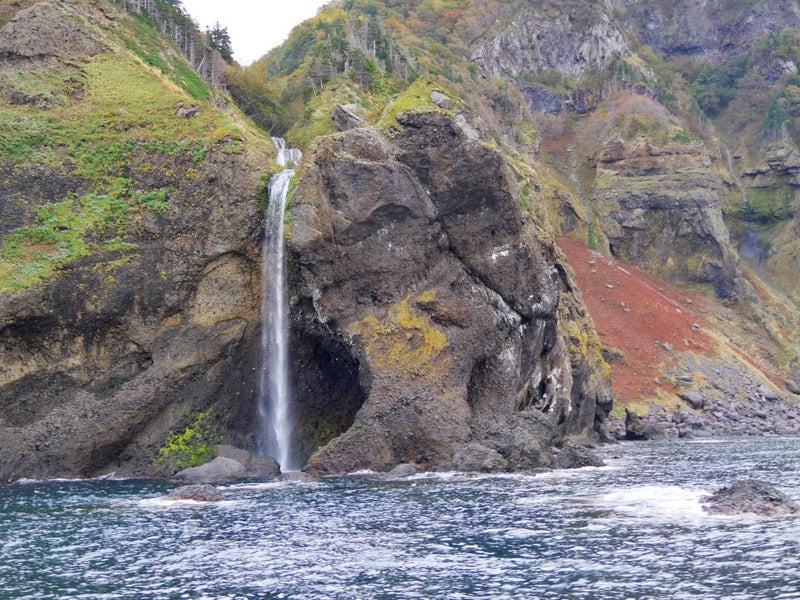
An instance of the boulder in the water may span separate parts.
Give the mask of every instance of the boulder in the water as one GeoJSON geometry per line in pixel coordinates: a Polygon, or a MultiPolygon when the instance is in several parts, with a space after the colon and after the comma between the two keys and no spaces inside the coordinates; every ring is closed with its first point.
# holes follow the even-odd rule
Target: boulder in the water
{"type": "Polygon", "coordinates": [[[185,501],[187,500],[201,502],[218,502],[226,499],[222,493],[214,487],[208,484],[192,484],[179,487],[173,490],[163,498],[166,500],[175,501],[185,501]]]}
{"type": "Polygon", "coordinates": [[[661,426],[654,424],[649,424],[633,410],[626,406],[625,410],[626,414],[625,421],[625,440],[657,440],[666,439],[666,434],[664,430],[661,426]]]}
{"type": "Polygon", "coordinates": [[[390,478],[406,478],[417,474],[421,471],[420,467],[412,463],[401,463],[396,466],[385,475],[390,478]]]}
{"type": "Polygon", "coordinates": [[[574,443],[567,442],[559,449],[553,452],[554,458],[551,466],[556,469],[566,469],[588,467],[599,467],[605,465],[604,461],[587,447],[581,446],[574,443]]]}
{"type": "Polygon", "coordinates": [[[449,464],[442,466],[443,470],[452,470],[468,472],[492,472],[505,471],[507,468],[507,461],[500,453],[477,442],[471,442],[457,451],[449,464]]]}
{"type": "Polygon", "coordinates": [[[759,515],[774,517],[800,513],[800,506],[787,496],[765,481],[753,479],[736,481],[731,485],[715,492],[704,501],[704,510],[712,514],[729,515],[752,513],[759,515]]]}
{"type": "Polygon", "coordinates": [[[211,483],[221,481],[229,481],[244,478],[246,475],[246,467],[236,460],[230,458],[218,457],[211,461],[200,466],[187,468],[175,474],[175,478],[194,483],[211,483]]]}
{"type": "Polygon", "coordinates": [[[272,457],[266,456],[255,455],[243,449],[228,445],[221,444],[216,446],[216,453],[217,457],[229,458],[240,462],[246,469],[245,477],[267,477],[280,475],[280,466],[272,457]]]}

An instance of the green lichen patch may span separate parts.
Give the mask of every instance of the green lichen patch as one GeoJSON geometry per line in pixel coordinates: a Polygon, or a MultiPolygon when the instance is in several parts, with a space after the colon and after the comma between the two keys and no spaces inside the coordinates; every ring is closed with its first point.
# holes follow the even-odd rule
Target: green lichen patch
{"type": "Polygon", "coordinates": [[[109,244],[104,249],[127,249],[121,237],[131,207],[124,201],[107,195],[89,194],[75,201],[70,200],[41,206],[36,213],[36,224],[16,229],[7,234],[0,249],[0,293],[26,288],[51,275],[56,268],[77,258],[90,254],[93,249],[109,244]],[[89,232],[103,232],[99,239],[90,240],[89,232]]]}
{"type": "Polygon", "coordinates": [[[209,413],[201,411],[197,413],[192,423],[179,432],[169,432],[163,444],[159,449],[156,462],[159,467],[173,471],[189,467],[199,466],[214,458],[216,452],[215,445],[221,441],[220,436],[215,433],[209,423],[209,413]]]}
{"type": "Polygon", "coordinates": [[[753,221],[764,224],[769,224],[790,219],[792,206],[797,197],[797,192],[788,185],[759,188],[752,188],[748,190],[748,204],[744,205],[739,216],[743,221],[753,221]]]}

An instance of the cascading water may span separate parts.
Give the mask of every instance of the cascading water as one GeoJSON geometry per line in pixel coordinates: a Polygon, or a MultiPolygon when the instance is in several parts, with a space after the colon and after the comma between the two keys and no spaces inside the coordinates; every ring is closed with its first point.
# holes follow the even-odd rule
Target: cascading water
{"type": "MultiPolygon", "coordinates": [[[[749,260],[759,277],[772,289],[788,298],[783,290],[769,275],[766,268],[766,253],[763,245],[761,233],[757,229],[745,228],[744,237],[737,250],[740,256],[749,260]]],[[[750,205],[747,190],[734,168],[731,152],[727,146],[723,146],[726,155],[728,168],[735,184],[742,194],[744,212],[749,211],[750,205]]]]}
{"type": "Polygon", "coordinates": [[[259,450],[275,458],[284,472],[295,469],[291,448],[290,390],[288,372],[288,331],[286,299],[284,244],[284,210],[290,178],[295,173],[293,168],[303,157],[298,149],[286,149],[283,138],[272,138],[278,150],[276,161],[285,169],[272,177],[269,183],[269,195],[262,250],[261,314],[262,321],[261,340],[261,360],[258,405],[258,411],[260,423],[259,450]]]}
{"type": "Polygon", "coordinates": [[[742,196],[743,205],[746,211],[749,206],[749,200],[746,189],[741,180],[734,169],[732,157],[730,150],[727,146],[723,146],[726,154],[728,168],[730,173],[737,188],[740,192],[742,196]]]}

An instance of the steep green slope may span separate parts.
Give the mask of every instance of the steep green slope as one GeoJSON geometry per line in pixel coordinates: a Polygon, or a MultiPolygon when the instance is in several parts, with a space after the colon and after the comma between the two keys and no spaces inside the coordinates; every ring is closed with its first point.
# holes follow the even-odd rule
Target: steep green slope
{"type": "Polygon", "coordinates": [[[85,475],[112,468],[143,475],[169,471],[175,465],[158,460],[160,448],[196,426],[201,413],[206,443],[246,435],[253,408],[252,383],[229,373],[252,370],[254,331],[258,322],[259,242],[263,220],[258,203],[263,199],[265,178],[275,168],[273,143],[244,117],[227,97],[215,91],[182,59],[177,47],[161,37],[148,15],[130,15],[115,1],[42,2],[14,11],[0,31],[0,342],[0,477],[85,475]]]}
{"type": "Polygon", "coordinates": [[[201,164],[209,150],[216,147],[233,154],[244,152],[243,138],[254,133],[235,112],[212,109],[209,102],[216,94],[150,26],[146,19],[127,18],[111,3],[106,3],[94,18],[87,17],[83,5],[58,9],[42,3],[16,25],[20,32],[26,24],[48,22],[44,32],[51,33],[52,19],[64,19],[75,40],[73,47],[52,52],[46,47],[36,48],[37,39],[7,32],[1,43],[7,57],[0,71],[0,168],[4,174],[2,203],[0,291],[24,288],[51,274],[55,268],[94,251],[109,250],[124,256],[134,250],[129,238],[140,224],[143,213],[167,211],[183,177],[192,176],[191,168],[185,165],[182,174],[174,172],[175,163],[190,157],[192,164],[201,164]],[[202,107],[193,118],[178,118],[178,109],[202,103],[202,107]]]}

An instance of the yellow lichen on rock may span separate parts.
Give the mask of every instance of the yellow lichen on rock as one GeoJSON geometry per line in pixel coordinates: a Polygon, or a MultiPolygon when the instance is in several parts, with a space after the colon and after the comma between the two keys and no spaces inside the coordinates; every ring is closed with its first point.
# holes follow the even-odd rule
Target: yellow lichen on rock
{"type": "MultiPolygon", "coordinates": [[[[406,375],[433,376],[449,360],[441,354],[447,344],[447,335],[432,323],[424,313],[414,308],[410,294],[390,307],[383,319],[379,321],[371,316],[351,325],[351,331],[361,337],[370,360],[384,368],[395,370],[406,375]]],[[[433,298],[430,293],[423,292],[414,301],[433,298]]]]}

